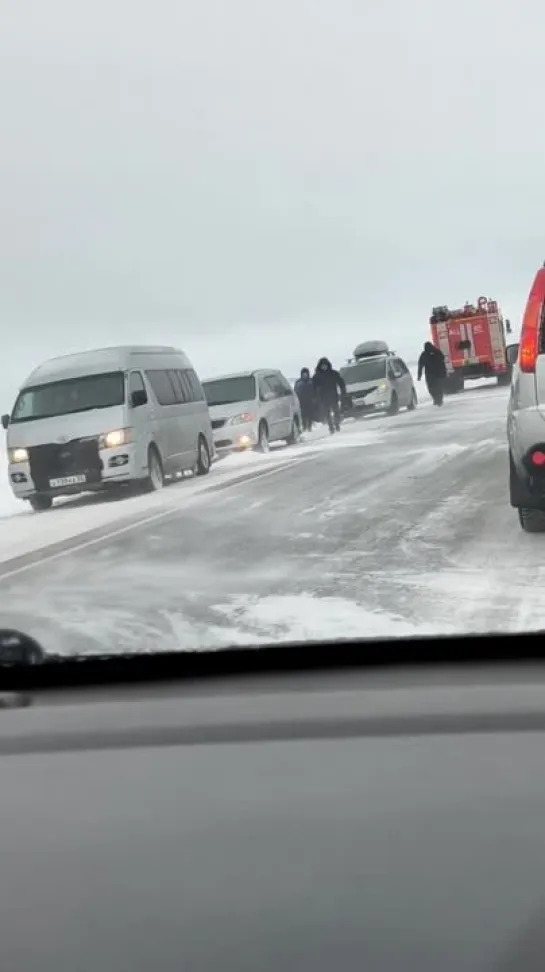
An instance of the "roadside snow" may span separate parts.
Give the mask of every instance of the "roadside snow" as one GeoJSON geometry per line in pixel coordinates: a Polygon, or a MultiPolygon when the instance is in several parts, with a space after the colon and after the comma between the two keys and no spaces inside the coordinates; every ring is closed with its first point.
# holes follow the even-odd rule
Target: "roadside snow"
{"type": "Polygon", "coordinates": [[[19,595],[11,599],[2,614],[3,624],[24,629],[39,640],[45,650],[57,654],[73,654],[76,646],[86,654],[101,653],[220,650],[229,647],[347,639],[437,635],[456,630],[443,622],[435,626],[423,623],[413,624],[394,614],[371,610],[348,598],[319,596],[309,593],[281,596],[236,595],[227,601],[211,604],[202,618],[190,611],[160,610],[138,611],[125,597],[105,599],[100,589],[93,590],[101,609],[95,613],[90,612],[88,590],[69,584],[62,586],[55,584],[53,589],[36,592],[31,613],[19,595]]]}
{"type": "MultiPolygon", "coordinates": [[[[339,597],[320,598],[308,592],[307,594],[255,598],[235,597],[229,604],[217,605],[212,609],[223,615],[229,622],[228,637],[231,644],[253,643],[333,640],[342,638],[419,636],[437,634],[440,628],[421,624],[413,625],[400,617],[382,612],[374,612],[351,600],[339,597]]],[[[443,624],[440,633],[446,633],[443,624]]]]}
{"type": "Polygon", "coordinates": [[[9,485],[7,470],[7,456],[3,442],[0,448],[0,520],[5,517],[9,517],[19,513],[29,512],[29,508],[19,500],[14,497],[9,485]]]}
{"type": "Polygon", "coordinates": [[[220,483],[235,483],[241,477],[267,471],[271,472],[291,461],[301,461],[305,455],[299,450],[277,449],[266,455],[250,454],[251,462],[236,463],[220,462],[214,465],[209,477],[196,479],[191,476],[173,483],[158,493],[131,497],[120,493],[83,495],[56,505],[53,511],[42,514],[28,513],[30,509],[27,504],[12,497],[15,508],[10,509],[9,497],[6,501],[4,517],[0,516],[0,563],[18,557],[51,544],[56,544],[110,525],[122,527],[127,520],[150,518],[176,510],[220,483]]]}

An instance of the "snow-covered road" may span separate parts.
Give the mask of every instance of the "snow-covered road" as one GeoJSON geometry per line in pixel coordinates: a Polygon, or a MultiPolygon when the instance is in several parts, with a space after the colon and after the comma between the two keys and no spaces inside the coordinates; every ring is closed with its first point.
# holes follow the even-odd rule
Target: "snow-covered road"
{"type": "Polygon", "coordinates": [[[15,625],[35,635],[48,649],[60,652],[188,649],[277,640],[539,628],[545,620],[545,538],[523,534],[508,503],[505,433],[507,392],[486,384],[447,401],[440,412],[426,403],[415,412],[345,424],[333,439],[321,430],[294,448],[276,450],[268,456],[233,457],[217,464],[207,480],[180,482],[155,495],[125,501],[79,500],[41,516],[20,513],[0,519],[0,623],[15,625]]]}

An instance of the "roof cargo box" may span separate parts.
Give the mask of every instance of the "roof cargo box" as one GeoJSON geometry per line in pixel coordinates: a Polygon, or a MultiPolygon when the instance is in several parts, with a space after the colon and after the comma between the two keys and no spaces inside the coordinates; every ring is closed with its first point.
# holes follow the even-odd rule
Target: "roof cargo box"
{"type": "Polygon", "coordinates": [[[373,341],[367,341],[359,344],[354,350],[353,355],[356,360],[367,357],[386,354],[389,354],[389,348],[386,342],[378,340],[373,341]]]}

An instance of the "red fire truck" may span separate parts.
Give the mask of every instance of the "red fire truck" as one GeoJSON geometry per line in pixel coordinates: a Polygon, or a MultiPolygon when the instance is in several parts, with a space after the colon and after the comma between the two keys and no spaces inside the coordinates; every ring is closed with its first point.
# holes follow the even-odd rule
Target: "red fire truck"
{"type": "Polygon", "coordinates": [[[446,392],[452,394],[463,390],[465,379],[496,377],[499,385],[509,384],[511,379],[511,368],[506,351],[506,335],[511,333],[510,322],[504,320],[496,301],[483,296],[478,299],[476,306],[468,303],[462,308],[450,309],[446,306],[433,307],[430,321],[432,341],[444,354],[447,372],[446,392]]]}

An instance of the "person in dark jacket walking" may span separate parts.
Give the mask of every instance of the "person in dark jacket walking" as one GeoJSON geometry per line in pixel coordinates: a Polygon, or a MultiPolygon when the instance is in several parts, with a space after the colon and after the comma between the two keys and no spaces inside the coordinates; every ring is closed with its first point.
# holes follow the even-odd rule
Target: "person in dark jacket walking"
{"type": "Polygon", "coordinates": [[[430,342],[425,342],[423,351],[420,356],[418,363],[418,381],[420,381],[424,370],[427,388],[433,400],[434,405],[438,406],[442,406],[444,393],[444,384],[446,376],[446,367],[443,353],[430,342]]]}
{"type": "Polygon", "coordinates": [[[314,386],[310,376],[310,372],[308,368],[301,368],[300,377],[295,384],[295,391],[298,397],[301,409],[302,423],[304,431],[311,431],[315,415],[315,398],[316,398],[314,386]]]}
{"type": "Polygon", "coordinates": [[[340,417],[339,398],[346,394],[345,382],[339,372],[333,368],[328,358],[322,357],[318,362],[313,378],[313,383],[321,410],[328,424],[330,433],[340,430],[340,417]]]}

